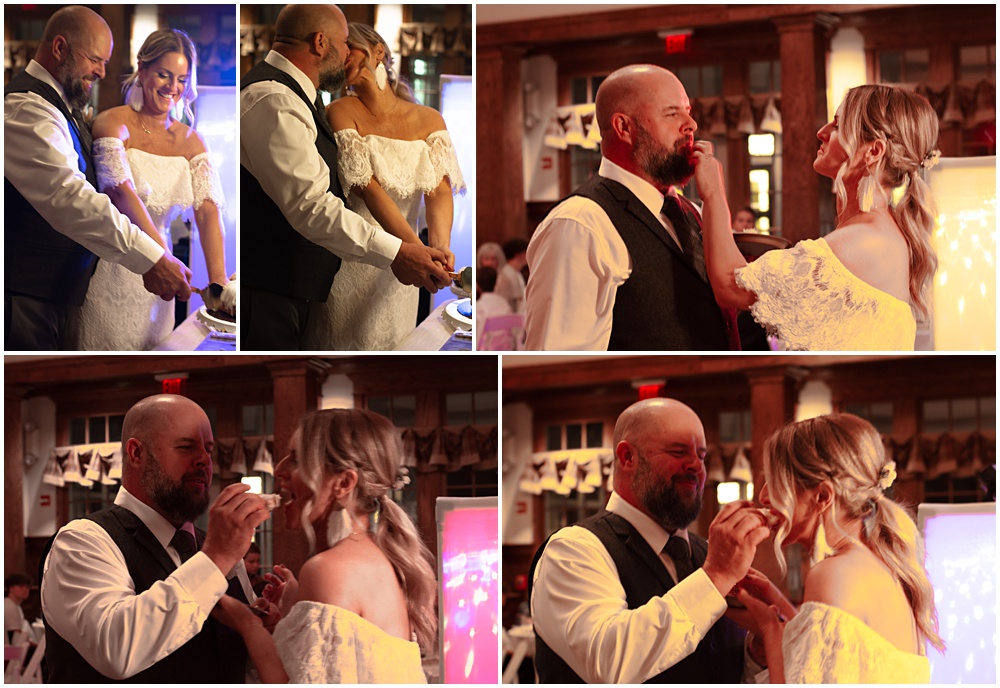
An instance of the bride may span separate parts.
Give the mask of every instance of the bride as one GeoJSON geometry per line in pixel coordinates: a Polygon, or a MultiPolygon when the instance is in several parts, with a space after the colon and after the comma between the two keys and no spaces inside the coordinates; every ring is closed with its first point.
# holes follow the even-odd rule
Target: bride
{"type": "MultiPolygon", "coordinates": [[[[191,39],[181,30],[163,29],[151,33],[138,52],[138,68],[123,86],[126,104],[100,113],[93,125],[93,153],[100,191],[108,195],[119,210],[169,252],[169,224],[187,208],[193,208],[208,271],[209,283],[227,284],[220,211],[224,200],[216,171],[212,168],[204,142],[194,129],[177,120],[171,113],[181,103],[189,121],[194,119],[189,105],[196,97],[196,51],[191,39]]],[[[172,332],[174,324],[174,302],[162,300],[144,290],[141,277],[107,261],[99,261],[81,313],[80,349],[87,350],[150,350],[172,332]]]]}
{"type": "Polygon", "coordinates": [[[931,669],[925,651],[926,642],[943,651],[944,645],[938,633],[933,591],[924,568],[922,538],[909,514],[885,493],[895,478],[895,463],[886,460],[880,435],[869,422],[849,414],[831,414],[789,425],[768,439],[764,447],[765,484],[759,499],[778,519],[774,550],[783,573],[787,569],[782,548],[798,542],[812,549],[812,562],[805,579],[804,602],[798,610],[762,575],[752,570],[737,597],[747,608],[763,641],[771,683],[929,683],[931,669]]]}
{"type": "Polygon", "coordinates": [[[737,248],[730,229],[729,212],[720,168],[707,141],[695,143],[697,185],[704,202],[703,214],[705,258],[717,303],[746,310],[789,350],[914,350],[917,317],[928,316],[930,284],[938,262],[929,241],[935,220],[930,191],[919,173],[937,162],[938,120],[928,101],[902,88],[867,84],[850,90],[833,119],[817,132],[821,144],[813,166],[819,174],[832,178],[837,196],[837,224],[835,230],[823,239],[802,241],[790,249],[769,252],[748,265],[737,248]]]}
{"type": "Polygon", "coordinates": [[[303,529],[311,547],[318,552],[303,565],[297,582],[284,567],[274,567],[284,581],[276,591],[265,589],[265,598],[277,602],[283,615],[272,636],[248,607],[225,595],[214,613],[243,636],[249,655],[263,683],[426,683],[420,656],[434,647],[436,637],[435,580],[428,553],[406,513],[389,496],[401,466],[402,446],[395,428],[386,417],[361,409],[330,409],[306,414],[293,436],[290,453],[275,466],[287,527],[303,529]]]}
{"type": "MultiPolygon", "coordinates": [[[[391,67],[391,53],[383,38],[367,25],[350,23],[348,37],[350,52],[345,62],[346,81],[356,97],[343,97],[331,103],[326,113],[334,132],[339,152],[338,171],[351,210],[405,242],[420,244],[417,225],[421,201],[425,202],[429,246],[443,250],[449,260],[445,269],[454,270],[454,257],[449,248],[453,215],[453,193],[464,193],[465,185],[451,140],[440,113],[416,102],[408,86],[399,80],[391,67]]],[[[337,274],[326,307],[325,318],[311,318],[306,348],[320,350],[392,350],[416,325],[419,289],[400,284],[390,272],[358,263],[344,262],[337,274]]]]}

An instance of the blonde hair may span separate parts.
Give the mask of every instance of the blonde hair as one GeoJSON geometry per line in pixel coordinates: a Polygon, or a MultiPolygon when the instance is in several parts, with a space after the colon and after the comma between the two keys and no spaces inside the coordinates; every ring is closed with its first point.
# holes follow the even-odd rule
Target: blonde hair
{"type": "Polygon", "coordinates": [[[350,48],[360,50],[366,54],[368,61],[372,61],[372,49],[377,45],[382,45],[384,52],[383,64],[387,73],[389,85],[396,96],[408,102],[416,103],[417,99],[409,85],[401,79],[392,65],[393,60],[391,51],[386,41],[371,27],[365,24],[351,22],[348,26],[348,43],[350,48]]]}
{"type": "Polygon", "coordinates": [[[945,647],[939,635],[933,591],[924,566],[923,540],[913,520],[904,508],[884,494],[880,483],[889,471],[881,438],[876,429],[867,421],[851,414],[831,414],[791,424],[775,432],[764,444],[764,459],[771,507],[784,517],[775,536],[775,553],[783,575],[787,569],[782,547],[790,529],[797,495],[800,491],[814,488],[824,481],[832,483],[835,497],[834,506],[846,519],[862,520],[861,540],[888,568],[900,583],[913,611],[919,633],[939,650],[945,647]]]}
{"type": "Polygon", "coordinates": [[[137,55],[138,64],[136,70],[124,80],[122,91],[125,103],[131,103],[133,91],[141,86],[139,82],[139,71],[145,65],[150,65],[168,53],[175,52],[183,54],[188,62],[189,70],[188,79],[181,97],[184,113],[190,123],[194,123],[194,116],[190,106],[197,97],[197,82],[196,69],[197,55],[195,46],[188,35],[183,30],[166,28],[155,31],[146,38],[137,55]]]}
{"type": "MultiPolygon", "coordinates": [[[[375,543],[391,563],[406,600],[409,619],[422,649],[427,653],[433,649],[437,634],[436,584],[429,551],[420,538],[414,525],[405,512],[388,495],[401,466],[402,444],[395,427],[384,416],[362,409],[331,409],[312,412],[301,419],[298,460],[301,477],[315,496],[325,478],[347,470],[356,470],[357,480],[354,495],[357,510],[370,515],[380,512],[374,537],[375,543]]],[[[303,518],[302,525],[311,548],[315,551],[315,532],[307,518],[303,518]]],[[[303,515],[311,512],[314,500],[310,498],[302,509],[303,515]]]]}
{"type": "Polygon", "coordinates": [[[938,117],[928,101],[921,96],[901,88],[882,85],[863,85],[850,90],[844,99],[839,118],[840,139],[848,157],[834,180],[834,188],[842,204],[846,201],[846,189],[843,178],[856,152],[867,144],[881,139],[886,145],[885,154],[870,171],[881,190],[900,190],[902,195],[891,203],[891,212],[905,239],[909,255],[909,291],[911,303],[917,315],[923,319],[928,317],[931,282],[937,267],[937,259],[930,242],[936,214],[930,189],[920,176],[921,164],[933,154],[938,138],[938,117]]]}
{"type": "Polygon", "coordinates": [[[507,262],[502,246],[495,242],[485,242],[478,247],[477,254],[477,268],[481,266],[484,258],[492,257],[497,261],[496,270],[499,271],[507,262]]]}

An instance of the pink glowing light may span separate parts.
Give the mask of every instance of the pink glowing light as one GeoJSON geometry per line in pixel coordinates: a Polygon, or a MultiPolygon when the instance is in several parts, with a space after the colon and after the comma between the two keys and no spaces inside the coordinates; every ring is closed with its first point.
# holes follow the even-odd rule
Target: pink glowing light
{"type": "Polygon", "coordinates": [[[498,512],[496,498],[452,499],[439,498],[437,508],[438,512],[441,591],[441,639],[443,682],[448,683],[497,683],[499,674],[498,636],[500,627],[499,606],[499,575],[498,512]]]}

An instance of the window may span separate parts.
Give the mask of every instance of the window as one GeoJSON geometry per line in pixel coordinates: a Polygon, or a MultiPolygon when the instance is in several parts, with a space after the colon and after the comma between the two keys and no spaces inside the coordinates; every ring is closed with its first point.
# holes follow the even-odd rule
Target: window
{"type": "Polygon", "coordinates": [[[781,171],[781,136],[769,133],[749,135],[747,144],[750,163],[749,182],[751,191],[750,205],[758,214],[757,229],[769,231],[774,227],[781,227],[780,175],[781,171]]]}
{"type": "Polygon", "coordinates": [[[926,82],[928,77],[929,50],[925,48],[880,52],[877,57],[880,83],[892,84],[917,84],[926,82]]]}
{"type": "Polygon", "coordinates": [[[995,44],[990,45],[962,46],[959,50],[959,79],[964,82],[971,83],[976,83],[984,79],[995,79],[996,67],[995,44]]]}
{"type": "Polygon", "coordinates": [[[90,444],[110,442],[120,442],[121,438],[124,414],[107,415],[71,418],[69,422],[69,441],[70,445],[90,444]]]}
{"type": "Polygon", "coordinates": [[[498,398],[495,390],[471,393],[449,394],[445,397],[446,415],[445,425],[462,427],[472,425],[495,425],[498,421],[498,398]]]}
{"type": "Polygon", "coordinates": [[[752,438],[752,429],[751,422],[752,414],[750,410],[745,411],[727,412],[721,412],[719,419],[719,440],[724,443],[739,442],[749,442],[752,438]]]}
{"type": "Polygon", "coordinates": [[[894,410],[892,402],[879,402],[881,403],[857,404],[846,404],[844,410],[848,413],[861,417],[871,422],[878,432],[883,435],[888,435],[892,433],[894,410]]]}
{"type": "Polygon", "coordinates": [[[485,470],[476,470],[476,466],[467,466],[457,471],[447,472],[447,496],[454,497],[498,496],[498,472],[495,466],[485,470]]]}
{"type": "Polygon", "coordinates": [[[758,95],[780,93],[781,89],[781,71],[780,60],[772,60],[770,61],[751,61],[748,66],[749,72],[749,89],[751,94],[758,95]]]}
{"type": "Polygon", "coordinates": [[[608,496],[606,487],[603,483],[596,491],[588,494],[575,490],[568,496],[563,496],[548,491],[544,492],[545,510],[545,532],[550,533],[567,526],[571,525],[599,512],[606,504],[608,496]]]}
{"type": "Polygon", "coordinates": [[[366,405],[367,409],[380,414],[390,419],[396,427],[405,428],[414,426],[416,413],[416,397],[412,395],[402,395],[390,397],[377,397],[371,396],[366,398],[366,405]]]}
{"type": "Polygon", "coordinates": [[[677,77],[681,81],[690,100],[707,97],[718,97],[722,95],[722,65],[705,65],[707,66],[683,67],[673,70],[677,77]]]}
{"type": "Polygon", "coordinates": [[[604,424],[600,421],[592,421],[590,422],[577,422],[564,425],[548,425],[545,430],[545,451],[580,449],[587,448],[599,448],[604,446],[604,424]]]}
{"type": "Polygon", "coordinates": [[[265,404],[263,405],[246,405],[241,407],[242,415],[242,437],[258,437],[272,435],[274,426],[274,411],[273,404],[265,404]]]}
{"type": "Polygon", "coordinates": [[[987,398],[971,398],[936,400],[924,400],[922,410],[922,430],[926,433],[961,432],[995,428],[995,397],[987,398]]]}

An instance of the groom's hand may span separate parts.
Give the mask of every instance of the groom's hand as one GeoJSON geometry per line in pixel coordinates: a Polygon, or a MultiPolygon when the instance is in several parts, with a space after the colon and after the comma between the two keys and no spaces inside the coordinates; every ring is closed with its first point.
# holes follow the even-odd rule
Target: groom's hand
{"type": "Polygon", "coordinates": [[[743,579],[747,574],[759,544],[769,537],[770,531],[765,524],[759,511],[753,508],[752,502],[738,501],[725,505],[709,527],[708,550],[705,562],[702,568],[724,597],[728,595],[735,585],[743,579]]]}
{"type": "Polygon", "coordinates": [[[165,252],[159,260],[143,276],[143,283],[146,290],[168,302],[175,297],[182,301],[187,301],[191,294],[190,282],[191,270],[168,252],[165,252]]]}
{"type": "Polygon", "coordinates": [[[447,272],[439,264],[445,264],[448,258],[441,250],[427,247],[419,244],[403,242],[398,253],[390,266],[396,279],[402,284],[422,287],[433,293],[451,282],[447,272]]]}

